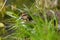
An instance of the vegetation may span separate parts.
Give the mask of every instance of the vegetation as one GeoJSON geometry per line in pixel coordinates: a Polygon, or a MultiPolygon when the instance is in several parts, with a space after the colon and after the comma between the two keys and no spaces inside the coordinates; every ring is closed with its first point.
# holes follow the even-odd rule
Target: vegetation
{"type": "Polygon", "coordinates": [[[58,3],[52,5],[52,3],[55,3],[55,1],[47,0],[49,1],[44,0],[46,1],[42,0],[1,0],[0,3],[1,7],[0,5],[0,40],[59,40],[60,36],[60,33],[57,31],[59,31],[58,26],[58,20],[55,14],[57,14],[55,12],[59,10],[56,4],[58,3]],[[24,19],[22,15],[22,13],[24,16],[24,19]],[[25,13],[27,15],[24,15],[25,13]],[[50,15],[49,13],[50,11],[50,15]]]}

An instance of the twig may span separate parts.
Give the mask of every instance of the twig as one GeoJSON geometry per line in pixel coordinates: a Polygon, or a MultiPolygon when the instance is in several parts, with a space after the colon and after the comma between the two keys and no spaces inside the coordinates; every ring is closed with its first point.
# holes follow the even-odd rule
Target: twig
{"type": "Polygon", "coordinates": [[[5,1],[0,10],[0,12],[1,12],[5,5],[7,1],[8,0],[5,0],[5,1]]]}

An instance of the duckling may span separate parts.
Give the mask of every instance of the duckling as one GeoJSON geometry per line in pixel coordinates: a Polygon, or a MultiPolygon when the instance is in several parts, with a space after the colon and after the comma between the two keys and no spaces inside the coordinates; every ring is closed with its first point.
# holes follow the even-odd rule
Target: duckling
{"type": "Polygon", "coordinates": [[[25,21],[31,21],[32,20],[31,16],[30,16],[25,12],[24,11],[21,15],[21,19],[25,21]]]}

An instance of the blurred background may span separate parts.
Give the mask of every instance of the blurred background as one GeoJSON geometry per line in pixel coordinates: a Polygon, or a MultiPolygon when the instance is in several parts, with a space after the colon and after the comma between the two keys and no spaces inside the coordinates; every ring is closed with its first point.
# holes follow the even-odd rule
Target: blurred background
{"type": "Polygon", "coordinates": [[[60,0],[0,0],[0,40],[60,40],[59,37],[60,39],[60,0]]]}

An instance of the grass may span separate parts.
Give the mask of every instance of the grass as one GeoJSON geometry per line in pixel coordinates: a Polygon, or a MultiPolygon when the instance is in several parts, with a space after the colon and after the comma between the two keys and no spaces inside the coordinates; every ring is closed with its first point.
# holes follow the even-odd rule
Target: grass
{"type": "MultiPolygon", "coordinates": [[[[12,34],[10,34],[4,37],[0,37],[1,40],[59,40],[60,35],[58,33],[56,30],[57,28],[55,30],[55,26],[54,26],[54,20],[56,21],[56,28],[58,24],[57,22],[57,19],[55,15],[53,12],[52,15],[53,17],[51,18],[51,20],[48,20],[49,18],[47,18],[48,16],[46,15],[46,11],[50,9],[46,9],[44,6],[43,7],[39,5],[36,6],[35,2],[33,3],[32,6],[29,8],[26,5],[24,5],[24,8],[20,9],[19,8],[16,8],[18,10],[19,9],[19,11],[21,12],[21,11],[24,11],[27,12],[28,15],[30,15],[33,20],[32,21],[26,21],[25,23],[23,20],[20,19],[20,16],[18,14],[14,13],[14,11],[13,12],[12,11],[6,11],[6,13],[8,16],[11,16],[11,20],[13,20],[14,21],[14,25],[9,29],[8,30],[14,30],[12,34]],[[42,13],[42,16],[39,15],[42,13]],[[43,17],[42,17],[43,16],[43,17]]],[[[53,11],[53,10],[50,10],[53,11]]],[[[9,21],[10,21],[10,18],[9,21]]]]}
{"type": "Polygon", "coordinates": [[[56,37],[58,37],[54,28],[54,23],[53,23],[55,19],[55,17],[52,17],[54,18],[49,21],[48,20],[44,10],[43,11],[44,15],[43,13],[44,19],[43,21],[43,18],[40,16],[39,15],[40,10],[38,10],[35,6],[34,10],[33,7],[31,11],[28,7],[24,7],[26,8],[23,10],[27,11],[27,13],[31,16],[33,20],[32,21],[34,22],[31,22],[27,21],[26,23],[22,23],[20,22],[25,22],[19,19],[20,20],[17,20],[18,18],[16,20],[16,24],[14,25],[14,29],[17,29],[16,32],[15,32],[11,35],[9,36],[14,38],[15,36],[16,38],[14,39],[21,40],[22,38],[22,40],[26,39],[24,40],[30,40],[28,39],[33,40],[57,40],[58,38],[56,37]],[[32,15],[35,13],[38,13],[36,14],[37,16],[32,15]]]}

